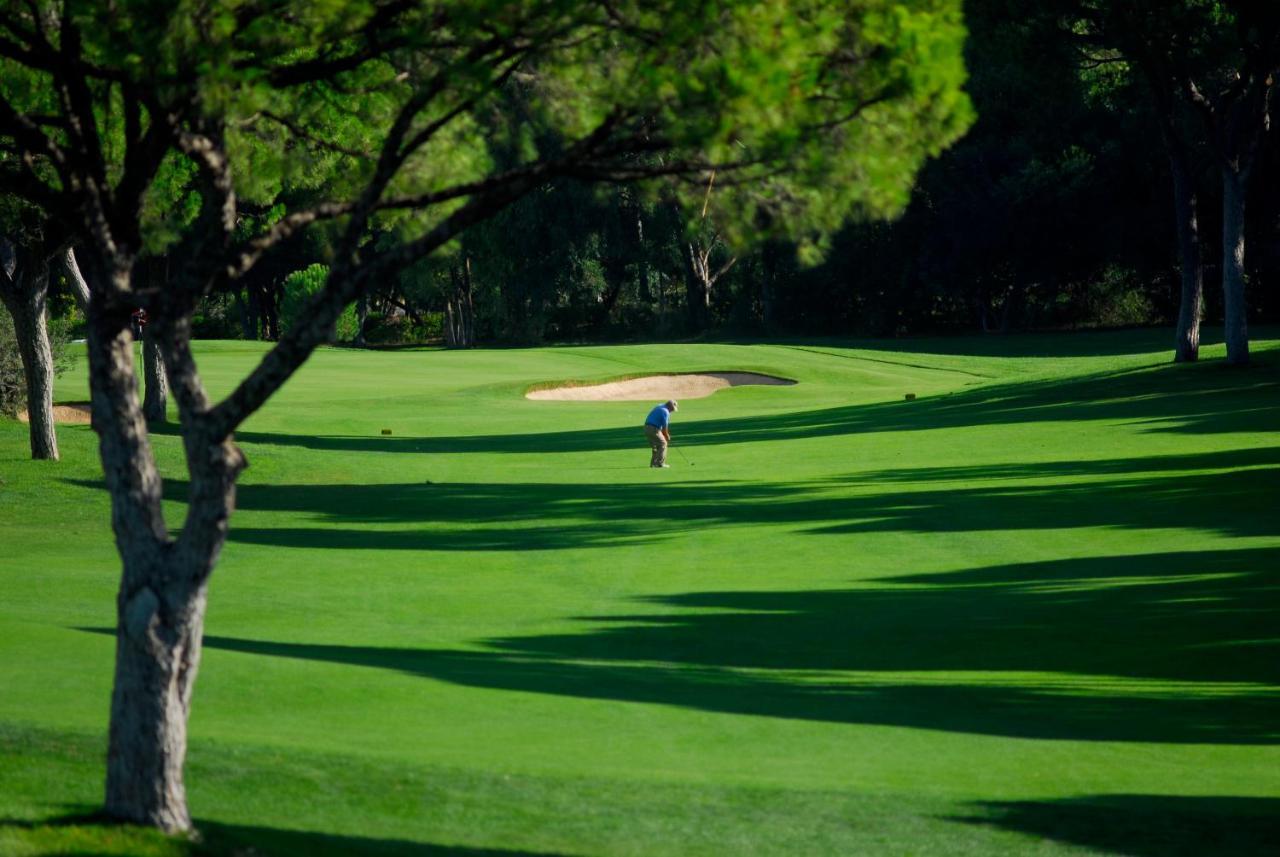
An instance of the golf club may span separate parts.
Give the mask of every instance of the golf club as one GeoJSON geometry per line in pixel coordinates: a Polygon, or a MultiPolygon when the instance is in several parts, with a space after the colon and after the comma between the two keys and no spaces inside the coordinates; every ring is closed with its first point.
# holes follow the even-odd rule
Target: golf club
{"type": "Polygon", "coordinates": [[[681,455],[683,460],[690,466],[696,466],[683,452],[682,448],[678,448],[674,447],[674,443],[669,443],[668,445],[670,448],[676,448],[681,455]]]}

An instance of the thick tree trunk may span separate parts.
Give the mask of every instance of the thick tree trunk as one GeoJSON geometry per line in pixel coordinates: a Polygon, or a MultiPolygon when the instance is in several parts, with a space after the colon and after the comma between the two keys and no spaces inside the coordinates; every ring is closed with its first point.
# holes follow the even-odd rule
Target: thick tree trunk
{"type": "Polygon", "coordinates": [[[47,302],[49,271],[48,263],[28,254],[10,281],[11,287],[0,288],[0,297],[11,314],[25,377],[30,446],[33,460],[58,460],[59,456],[53,413],[54,366],[47,324],[47,302]]]}
{"type": "Polygon", "coordinates": [[[164,361],[151,330],[147,330],[144,334],[143,344],[145,393],[143,407],[144,417],[149,424],[163,423],[167,419],[168,385],[164,361]]]}
{"type": "Polygon", "coordinates": [[[1198,203],[1193,178],[1184,152],[1180,150],[1179,144],[1166,141],[1169,151],[1174,199],[1174,206],[1181,272],[1181,289],[1175,343],[1175,362],[1192,362],[1197,360],[1203,307],[1203,272],[1197,214],[1198,203]]]}
{"type": "Polygon", "coordinates": [[[185,344],[178,348],[173,333],[155,329],[153,339],[174,374],[177,398],[184,417],[184,438],[189,475],[188,512],[180,538],[170,539],[161,510],[162,488],[138,397],[132,342],[123,317],[107,318],[94,311],[89,328],[90,381],[93,398],[93,425],[100,438],[100,453],[112,505],[112,521],[123,570],[117,601],[116,656],[105,792],[105,812],[115,818],[177,832],[191,828],[183,778],[188,719],[199,660],[208,579],[224,543],[234,499],[234,481],[245,462],[230,441],[205,438],[197,417],[208,405],[185,344]]]}
{"type": "Polygon", "coordinates": [[[131,335],[119,320],[113,326],[93,317],[89,327],[89,356],[94,428],[100,436],[100,454],[112,503],[112,521],[123,570],[117,601],[116,662],[108,751],[105,810],[112,817],[176,832],[191,827],[182,776],[186,745],[186,716],[198,647],[191,647],[191,617],[199,615],[172,583],[173,552],[160,508],[161,482],[152,454],[138,397],[131,335]]]}
{"type": "Polygon", "coordinates": [[[183,775],[191,697],[199,661],[206,597],[205,588],[185,586],[172,558],[124,555],[124,579],[118,598],[116,662],[111,710],[105,809],[113,817],[174,832],[190,829],[191,820],[187,805],[183,775]]]}
{"type": "Polygon", "coordinates": [[[1249,363],[1249,349],[1244,275],[1245,239],[1246,174],[1239,173],[1227,166],[1223,170],[1223,255],[1222,276],[1224,299],[1224,334],[1227,352],[1227,362],[1234,365],[1243,365],[1249,363]]]}

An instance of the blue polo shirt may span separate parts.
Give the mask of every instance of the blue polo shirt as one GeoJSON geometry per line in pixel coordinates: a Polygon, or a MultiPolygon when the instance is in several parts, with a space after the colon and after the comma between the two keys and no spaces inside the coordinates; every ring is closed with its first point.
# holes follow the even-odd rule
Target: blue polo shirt
{"type": "Polygon", "coordinates": [[[646,419],[645,424],[661,429],[668,427],[670,413],[666,408],[664,403],[653,408],[646,419]]]}

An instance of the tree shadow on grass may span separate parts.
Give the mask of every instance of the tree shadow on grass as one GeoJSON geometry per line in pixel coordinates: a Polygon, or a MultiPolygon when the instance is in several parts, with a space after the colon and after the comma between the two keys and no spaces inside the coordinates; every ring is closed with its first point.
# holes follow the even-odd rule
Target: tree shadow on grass
{"type": "MultiPolygon", "coordinates": [[[[915,471],[800,483],[709,482],[664,484],[486,483],[402,483],[375,485],[244,485],[239,490],[237,507],[246,511],[288,512],[309,516],[314,526],[233,528],[230,540],[256,544],[351,549],[475,550],[533,550],[590,548],[657,542],[693,528],[768,525],[817,536],[880,532],[940,533],[1084,528],[1191,529],[1237,536],[1272,536],[1280,532],[1280,523],[1266,505],[1280,476],[1279,465],[1213,472],[1140,476],[1065,484],[1055,483],[946,486],[880,491],[863,490],[868,482],[910,481],[915,471]]],[[[1231,464],[1274,461],[1275,450],[1225,452],[1220,461],[1231,464]]],[[[1115,465],[1103,460],[1047,468],[1105,472],[1115,465]]],[[[167,482],[168,499],[182,500],[186,486],[167,482]]],[[[970,470],[972,480],[982,479],[985,467],[970,470]]],[[[1211,465],[1215,457],[1197,456],[1198,465],[1211,465]]]]}
{"type": "MultiPolygon", "coordinates": [[[[1280,431],[1280,351],[1262,353],[1253,369],[1228,370],[1214,364],[1160,365],[1058,380],[1022,381],[987,385],[909,402],[895,401],[710,420],[683,420],[677,429],[681,445],[756,443],[883,432],[903,432],[977,426],[1011,425],[1051,421],[1126,421],[1144,425],[1146,431],[1198,434],[1280,431]]],[[[454,454],[487,453],[543,454],[593,452],[646,447],[639,425],[612,428],[533,433],[411,437],[301,435],[271,432],[237,431],[237,440],[243,444],[284,445],[331,451],[454,454]]],[[[175,432],[177,427],[158,427],[158,431],[175,432]]]]}
{"type": "Polygon", "coordinates": [[[884,579],[877,588],[791,592],[705,592],[643,599],[646,609],[633,615],[580,617],[584,632],[485,640],[488,652],[261,641],[210,635],[204,643],[211,649],[393,670],[469,686],[682,706],[723,713],[903,726],[1027,738],[1224,744],[1280,743],[1280,641],[1274,630],[1280,548],[1225,552],[1194,552],[1021,564],[952,575],[884,579]]]}
{"type": "MultiPolygon", "coordinates": [[[[1148,354],[1171,356],[1174,334],[1173,328],[1154,328],[1117,330],[1068,330],[981,336],[949,336],[855,339],[836,337],[807,338],[794,340],[770,340],[769,344],[849,348],[890,353],[1004,357],[1010,358],[1112,356],[1148,354]]],[[[1249,328],[1254,343],[1280,337],[1280,328],[1274,325],[1256,325],[1249,328]]],[[[1222,328],[1207,325],[1202,327],[1202,347],[1222,343],[1222,328]]]]}
{"type": "MultiPolygon", "coordinates": [[[[1280,448],[1268,447],[1174,456],[876,471],[807,482],[543,483],[243,484],[237,492],[239,510],[294,513],[307,526],[232,528],[231,541],[297,548],[468,551],[517,551],[610,547],[658,542],[694,527],[774,526],[812,535],[843,535],[873,532],[970,532],[1084,528],[1185,529],[1248,537],[1280,535],[1280,519],[1273,512],[1274,488],[1280,478],[1280,448]],[[1063,485],[1063,476],[1088,479],[1063,485]]],[[[188,484],[179,480],[165,481],[166,500],[185,502],[188,484]]],[[[101,482],[75,481],[79,485],[101,489],[101,482]]]]}
{"type": "Polygon", "coordinates": [[[188,857],[341,857],[345,855],[398,855],[405,857],[550,857],[550,853],[490,848],[432,844],[405,840],[372,838],[195,820],[198,837],[166,837],[151,828],[121,824],[98,813],[81,812],[38,821],[0,818],[0,835],[8,828],[25,847],[20,853],[64,857],[103,857],[127,853],[131,850],[163,851],[188,857]]]}
{"type": "Polygon", "coordinates": [[[977,814],[955,820],[970,824],[1011,830],[1106,853],[1139,857],[1248,857],[1275,853],[1280,841],[1280,798],[1135,795],[1108,795],[1049,801],[987,802],[976,805],[977,814]]]}

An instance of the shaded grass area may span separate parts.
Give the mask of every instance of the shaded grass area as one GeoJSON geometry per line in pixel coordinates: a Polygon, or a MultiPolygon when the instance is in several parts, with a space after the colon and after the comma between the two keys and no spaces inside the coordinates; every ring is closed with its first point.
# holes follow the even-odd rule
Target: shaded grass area
{"type": "Polygon", "coordinates": [[[1280,738],[1280,641],[1275,636],[1278,548],[1227,552],[1189,552],[1023,564],[921,579],[910,576],[879,581],[894,587],[790,592],[698,592],[649,600],[642,614],[579,617],[597,631],[487,640],[487,652],[292,643],[209,636],[205,645],[216,649],[392,670],[478,687],[674,705],[728,713],[914,727],[1042,739],[1275,745],[1280,738]]]}
{"type": "MultiPolygon", "coordinates": [[[[109,621],[114,567],[79,568],[74,557],[112,555],[89,432],[65,432],[65,464],[41,468],[13,456],[1,424],[0,538],[37,560],[11,563],[0,546],[0,677],[25,676],[0,698],[0,854],[229,853],[521,854],[990,853],[1257,854],[1277,840],[1276,746],[1280,746],[1280,481],[1280,350],[1260,346],[1258,366],[1242,372],[1158,364],[1144,332],[1070,340],[884,345],[851,352],[832,342],[732,352],[729,346],[546,350],[501,354],[324,352],[240,440],[253,463],[240,488],[230,544],[216,578],[193,729],[190,789],[205,841],[192,845],[102,826],[81,817],[100,797],[102,739],[79,711],[105,709],[104,675],[110,644],[99,632],[109,621]],[[606,405],[512,403],[529,380],[746,363],[801,379],[794,389],[729,391],[683,410],[674,431],[700,465],[651,475],[636,414],[606,405]],[[37,718],[48,719],[45,732],[4,725],[37,718]],[[40,649],[22,635],[39,626],[40,649]]],[[[186,500],[177,436],[157,435],[171,516],[186,500]]],[[[213,384],[252,349],[209,346],[213,384]]]]}
{"type": "MultiPolygon", "coordinates": [[[[33,855],[143,855],[147,857],[229,857],[315,855],[472,855],[797,853],[913,852],[945,855],[1107,853],[1138,855],[1254,855],[1264,853],[1280,832],[1280,799],[1115,794],[1046,801],[990,802],[945,801],[912,795],[669,785],[659,791],[606,780],[550,779],[518,775],[485,776],[453,769],[429,769],[296,752],[286,756],[260,749],[195,742],[189,764],[197,802],[247,787],[269,792],[278,825],[253,823],[242,809],[196,819],[196,837],[169,838],[150,830],[114,824],[91,814],[92,804],[64,802],[57,810],[0,815],[0,852],[9,857],[33,855]],[[380,830],[377,835],[354,835],[344,832],[357,819],[380,830]],[[317,814],[315,804],[322,798],[343,809],[326,817],[317,814]],[[411,822],[418,836],[400,835],[411,822]]],[[[0,750],[26,767],[22,774],[0,774],[0,783],[44,775],[101,773],[97,742],[85,736],[0,728],[0,750]]],[[[63,793],[83,797],[84,787],[63,793]]]]}
{"type": "Polygon", "coordinates": [[[1272,852],[1280,839],[1280,800],[1267,798],[1234,798],[1132,795],[1111,795],[1044,802],[980,803],[973,815],[963,819],[966,823],[1029,833],[1048,841],[1072,844],[1093,852],[1127,855],[1133,857],[1199,857],[1203,855],[1260,855],[1272,852]]]}

